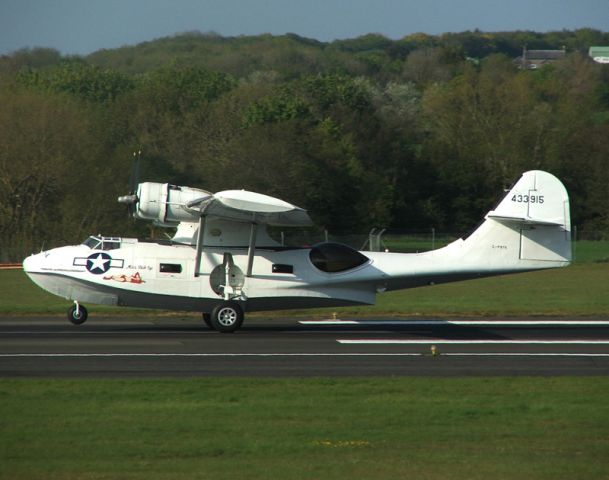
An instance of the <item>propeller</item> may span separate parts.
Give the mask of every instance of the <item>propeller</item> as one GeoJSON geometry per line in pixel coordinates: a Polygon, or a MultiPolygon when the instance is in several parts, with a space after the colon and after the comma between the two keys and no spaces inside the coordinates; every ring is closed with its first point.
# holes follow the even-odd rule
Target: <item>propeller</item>
{"type": "Polygon", "coordinates": [[[133,152],[133,159],[131,172],[129,182],[129,194],[127,195],[118,197],[118,202],[121,203],[126,204],[128,208],[128,216],[133,217],[136,212],[136,206],[139,200],[137,193],[140,177],[140,163],[141,151],[133,152]]]}

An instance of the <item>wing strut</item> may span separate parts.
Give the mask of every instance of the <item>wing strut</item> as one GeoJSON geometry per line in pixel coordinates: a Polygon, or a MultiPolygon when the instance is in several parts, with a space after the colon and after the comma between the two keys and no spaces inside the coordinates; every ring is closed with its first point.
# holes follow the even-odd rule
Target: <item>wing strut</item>
{"type": "Polygon", "coordinates": [[[250,237],[248,251],[247,268],[246,277],[251,277],[252,275],[253,263],[255,251],[255,247],[257,232],[258,225],[255,221],[255,213],[254,218],[251,225],[250,233],[250,237]]]}
{"type": "Polygon", "coordinates": [[[196,254],[195,267],[195,274],[194,272],[195,277],[200,277],[200,265],[203,247],[204,239],[204,234],[206,215],[201,215],[199,219],[199,226],[197,234],[196,254]]]}

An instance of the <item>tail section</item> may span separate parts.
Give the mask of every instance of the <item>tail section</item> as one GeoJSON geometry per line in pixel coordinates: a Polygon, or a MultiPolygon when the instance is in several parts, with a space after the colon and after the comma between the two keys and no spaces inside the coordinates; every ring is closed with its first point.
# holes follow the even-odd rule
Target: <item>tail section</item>
{"type": "Polygon", "coordinates": [[[455,245],[460,251],[465,264],[473,263],[491,271],[518,271],[565,266],[571,262],[571,233],[569,199],[566,189],[556,177],[544,171],[527,171],[516,183],[495,208],[486,215],[484,223],[460,245],[455,245]]]}
{"type": "Polygon", "coordinates": [[[442,248],[419,254],[366,253],[374,262],[374,267],[383,273],[383,286],[390,290],[457,281],[490,276],[567,266],[571,260],[571,243],[569,199],[563,184],[551,174],[541,171],[529,171],[524,174],[495,208],[487,214],[483,223],[466,239],[459,239],[442,248]]]}

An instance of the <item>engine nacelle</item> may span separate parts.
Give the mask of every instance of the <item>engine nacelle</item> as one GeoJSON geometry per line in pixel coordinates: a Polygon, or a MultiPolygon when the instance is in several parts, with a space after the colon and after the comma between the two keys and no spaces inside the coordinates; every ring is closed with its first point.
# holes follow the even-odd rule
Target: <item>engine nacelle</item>
{"type": "Polygon", "coordinates": [[[161,225],[174,226],[180,222],[198,222],[199,218],[198,214],[187,209],[185,205],[191,201],[211,196],[209,192],[199,189],[177,186],[166,183],[165,184],[150,182],[145,182],[138,185],[136,210],[134,214],[136,218],[153,221],[161,225]]]}

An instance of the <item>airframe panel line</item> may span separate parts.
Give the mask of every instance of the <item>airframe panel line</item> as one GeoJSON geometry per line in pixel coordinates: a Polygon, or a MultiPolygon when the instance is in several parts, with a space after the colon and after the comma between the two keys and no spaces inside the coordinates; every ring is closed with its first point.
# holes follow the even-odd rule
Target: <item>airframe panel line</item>
{"type": "Polygon", "coordinates": [[[303,325],[334,325],[338,326],[342,325],[385,326],[443,326],[447,325],[466,326],[523,326],[530,325],[539,326],[543,325],[560,326],[564,325],[573,326],[609,326],[609,321],[571,321],[555,320],[557,321],[545,320],[541,321],[535,320],[509,321],[499,320],[495,321],[491,320],[477,320],[473,321],[467,320],[401,320],[382,320],[378,321],[370,320],[323,320],[317,321],[314,320],[310,321],[298,321],[303,325]]]}
{"type": "Polygon", "coordinates": [[[389,344],[396,344],[411,345],[422,344],[426,345],[431,344],[451,344],[458,345],[477,344],[496,345],[511,344],[534,345],[543,345],[547,344],[562,345],[609,345],[609,340],[457,340],[435,339],[416,340],[388,339],[337,339],[336,341],[341,344],[370,345],[380,344],[384,345],[389,344]]]}

